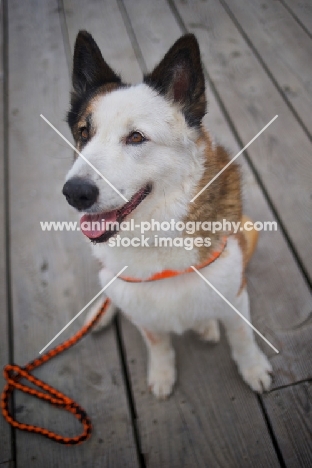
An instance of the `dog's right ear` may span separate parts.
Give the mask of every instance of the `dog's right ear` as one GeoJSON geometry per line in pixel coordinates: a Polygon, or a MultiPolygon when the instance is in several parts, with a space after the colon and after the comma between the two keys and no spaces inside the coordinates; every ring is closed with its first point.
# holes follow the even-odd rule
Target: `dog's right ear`
{"type": "Polygon", "coordinates": [[[89,32],[81,30],[78,34],[76,39],[74,51],[72,80],[73,88],[73,99],[81,98],[86,92],[108,83],[121,83],[121,79],[110,67],[103,58],[99,48],[89,32]]]}

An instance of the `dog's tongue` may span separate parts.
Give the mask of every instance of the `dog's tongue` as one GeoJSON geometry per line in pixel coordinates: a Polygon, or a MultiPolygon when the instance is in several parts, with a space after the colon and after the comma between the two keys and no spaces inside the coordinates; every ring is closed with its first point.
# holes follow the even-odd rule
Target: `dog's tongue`
{"type": "Polygon", "coordinates": [[[132,197],[125,205],[118,210],[114,210],[109,212],[96,214],[87,214],[83,215],[80,221],[80,228],[84,235],[91,239],[95,239],[101,237],[107,230],[108,226],[105,225],[109,222],[112,223],[117,221],[117,217],[118,215],[119,222],[132,212],[140,202],[149,192],[151,190],[145,187],[136,193],[132,197]]]}
{"type": "Polygon", "coordinates": [[[84,235],[91,239],[97,238],[103,235],[106,231],[106,222],[117,222],[117,210],[113,210],[113,211],[105,213],[95,214],[87,214],[83,215],[80,221],[81,232],[82,231],[84,235]]]}

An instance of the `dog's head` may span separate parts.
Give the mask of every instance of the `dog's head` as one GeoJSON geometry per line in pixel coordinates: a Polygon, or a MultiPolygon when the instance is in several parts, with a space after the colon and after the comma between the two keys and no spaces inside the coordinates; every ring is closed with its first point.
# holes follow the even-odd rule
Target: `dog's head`
{"type": "Polygon", "coordinates": [[[153,216],[159,207],[159,199],[165,197],[167,206],[189,190],[191,171],[200,164],[196,158],[196,142],[200,133],[201,121],[206,111],[205,84],[197,39],[189,33],[176,42],[152,72],[145,76],[142,84],[132,86],[126,85],[104,60],[97,45],[89,33],[80,30],[76,40],[73,64],[71,106],[67,119],[78,150],[83,156],[76,157],[63,188],[63,192],[69,203],[84,214],[82,221],[101,221],[101,229],[84,230],[85,234],[95,242],[104,242],[117,231],[105,229],[105,221],[121,221],[135,214],[143,219],[153,216]]]}

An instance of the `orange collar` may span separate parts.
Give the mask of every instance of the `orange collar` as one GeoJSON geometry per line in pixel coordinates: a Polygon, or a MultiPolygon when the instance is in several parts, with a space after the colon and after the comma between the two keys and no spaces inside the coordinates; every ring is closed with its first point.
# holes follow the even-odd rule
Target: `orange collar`
{"type": "MultiPolygon", "coordinates": [[[[194,272],[193,267],[188,268],[183,270],[172,270],[168,269],[154,274],[146,279],[142,279],[131,277],[123,276],[119,276],[119,279],[122,279],[123,281],[137,283],[143,282],[147,282],[169,278],[181,275],[187,273],[194,272]]],[[[222,243],[220,248],[218,251],[214,251],[205,261],[200,264],[196,266],[196,269],[201,269],[207,266],[212,263],[220,257],[224,250],[226,246],[227,242],[227,237],[224,236],[222,239],[222,243]]]]}

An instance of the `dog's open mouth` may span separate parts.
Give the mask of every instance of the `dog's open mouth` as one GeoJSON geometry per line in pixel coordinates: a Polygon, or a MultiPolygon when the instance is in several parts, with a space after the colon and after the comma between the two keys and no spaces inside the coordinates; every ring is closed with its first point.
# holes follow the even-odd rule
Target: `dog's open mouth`
{"type": "Polygon", "coordinates": [[[118,232],[118,225],[133,211],[137,208],[137,207],[151,191],[151,185],[148,184],[133,195],[131,199],[124,205],[121,208],[107,212],[103,212],[94,214],[86,214],[81,217],[80,225],[82,233],[95,243],[107,242],[106,241],[118,232]]]}

